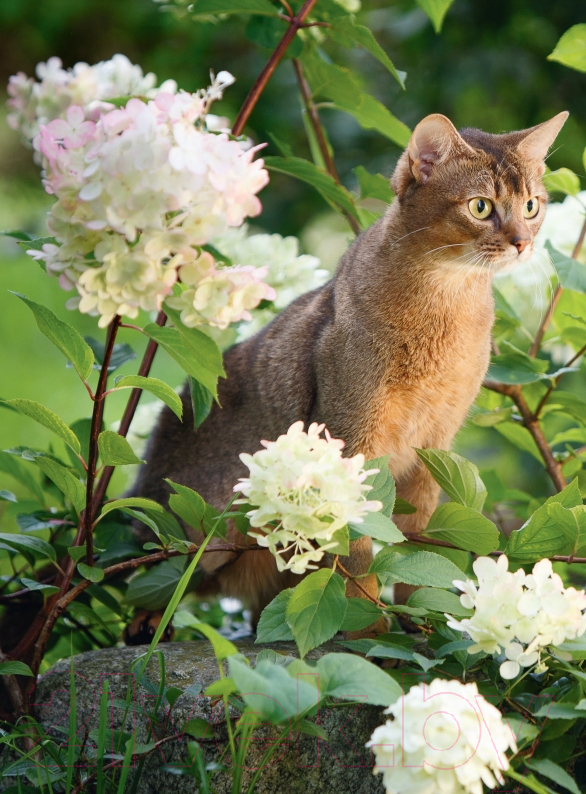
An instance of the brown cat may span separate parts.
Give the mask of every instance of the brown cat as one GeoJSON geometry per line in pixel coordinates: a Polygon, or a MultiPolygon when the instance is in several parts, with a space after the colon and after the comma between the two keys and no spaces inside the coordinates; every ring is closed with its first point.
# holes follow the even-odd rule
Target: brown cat
{"type": "MultiPolygon", "coordinates": [[[[298,420],[325,423],[331,434],[346,441],[345,454],[363,453],[367,459],[390,454],[390,468],[397,482],[397,494],[417,506],[417,513],[396,517],[403,531],[421,532],[436,506],[439,489],[416,456],[414,446],[448,449],[478,392],[488,365],[494,312],[491,285],[494,274],[530,258],[534,238],[544,218],[547,196],[541,181],[544,158],[569,114],[565,112],[531,129],[499,135],[466,128],[459,133],[447,118],[436,113],[419,122],[391,180],[397,197],[384,216],[362,233],[343,257],[331,282],[299,298],[256,336],[230,349],[225,356],[226,380],[219,381],[219,400],[202,426],[194,432],[188,390],[184,394],[184,424],[165,408],[152,437],[135,492],[166,503],[168,492],[164,477],[193,488],[217,508],[223,508],[233,495],[233,485],[247,472],[238,455],[258,451],[261,439],[274,440],[298,420]]],[[[301,578],[289,572],[279,573],[269,550],[246,553],[206,553],[201,561],[210,590],[242,598],[252,608],[254,620],[281,589],[296,585],[301,578]]],[[[347,567],[353,575],[365,574],[372,559],[370,538],[353,541],[347,567]]],[[[378,590],[374,575],[361,580],[373,595],[378,590]]],[[[349,581],[347,595],[362,595],[349,581]]],[[[201,539],[187,529],[194,542],[201,539]]]]}

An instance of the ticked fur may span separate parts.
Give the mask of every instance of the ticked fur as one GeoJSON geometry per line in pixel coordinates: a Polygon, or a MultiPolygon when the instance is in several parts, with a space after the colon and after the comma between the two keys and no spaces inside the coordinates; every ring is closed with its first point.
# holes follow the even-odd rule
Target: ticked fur
{"type": "MultiPolygon", "coordinates": [[[[391,181],[398,196],[382,218],[361,234],[344,256],[331,282],[299,298],[261,332],[225,353],[226,380],[219,381],[219,400],[202,426],[194,432],[189,397],[185,389],[183,424],[166,408],[152,436],[135,493],[165,502],[169,496],[164,477],[193,488],[217,508],[223,508],[233,494],[233,487],[247,471],[238,454],[257,452],[261,439],[274,440],[296,421],[325,423],[332,436],[345,440],[345,454],[363,453],[367,459],[390,454],[390,468],[397,482],[397,493],[417,507],[416,514],[396,517],[402,530],[422,531],[436,506],[439,489],[417,458],[414,448],[448,448],[470,409],[488,366],[494,313],[491,284],[495,272],[529,258],[535,235],[543,219],[547,197],[541,183],[544,157],[568,114],[562,114],[530,130],[498,136],[471,129],[459,133],[443,115],[428,116],[417,127],[391,181]],[[467,203],[476,196],[491,200],[494,207],[493,217],[481,221],[471,216],[467,203]],[[534,196],[542,205],[534,219],[523,218],[523,206],[534,196]]],[[[208,575],[206,588],[244,599],[256,616],[281,589],[295,585],[300,578],[289,572],[279,574],[269,551],[206,553],[201,564],[208,575]]],[[[353,542],[347,567],[352,574],[365,574],[372,557],[370,539],[353,542]]],[[[373,594],[377,593],[374,576],[360,581],[373,594]]],[[[361,593],[350,581],[347,592],[358,597],[361,593]]]]}

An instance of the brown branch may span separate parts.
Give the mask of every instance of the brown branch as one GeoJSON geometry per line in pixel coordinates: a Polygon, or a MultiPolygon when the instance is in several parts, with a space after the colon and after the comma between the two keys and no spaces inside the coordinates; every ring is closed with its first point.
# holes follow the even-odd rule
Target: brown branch
{"type": "Polygon", "coordinates": [[[563,474],[561,465],[555,458],[539,424],[538,417],[530,409],[523,394],[521,386],[505,384],[494,381],[484,381],[484,387],[510,397],[518,408],[523,420],[524,425],[533,438],[543,459],[545,467],[557,490],[561,491],[567,486],[563,474]]]}
{"type": "MultiPolygon", "coordinates": [[[[339,186],[341,182],[335,164],[326,139],[324,130],[320,120],[318,111],[313,100],[311,89],[305,77],[301,63],[297,58],[293,58],[293,63],[301,95],[303,99],[307,114],[317,139],[318,145],[327,170],[339,186]]],[[[357,220],[348,211],[344,210],[344,214],[347,219],[349,224],[356,235],[360,233],[360,226],[357,220]]]]}
{"type": "MultiPolygon", "coordinates": [[[[447,542],[431,539],[421,534],[415,533],[404,533],[409,542],[439,546],[454,549],[459,548],[447,542]]],[[[552,561],[570,564],[574,563],[581,564],[586,564],[586,557],[575,557],[571,554],[566,556],[562,555],[555,555],[548,558],[552,561]]],[[[487,555],[476,555],[479,556],[491,556],[498,557],[506,554],[505,551],[496,550],[488,553],[487,555]]]]}
{"type": "MultiPolygon", "coordinates": [[[[551,298],[550,305],[546,313],[541,322],[529,351],[530,357],[535,357],[539,350],[545,333],[551,321],[554,312],[560,297],[563,290],[562,286],[558,283],[551,298]]],[[[579,254],[586,235],[586,219],[585,219],[578,239],[572,253],[572,258],[576,259],[579,254]]]]}
{"type": "Polygon", "coordinates": [[[87,466],[86,497],[86,506],[81,519],[84,531],[83,535],[86,545],[86,564],[93,567],[93,544],[94,484],[98,454],[98,438],[101,432],[105,400],[105,394],[108,375],[108,370],[121,317],[116,314],[109,327],[100,374],[94,398],[94,405],[92,415],[87,466]]]}
{"type": "Polygon", "coordinates": [[[389,605],[384,603],[379,599],[373,596],[361,585],[360,581],[344,568],[338,557],[336,559],[336,565],[348,579],[352,581],[356,586],[364,595],[366,598],[376,605],[382,608],[387,609],[389,605]]]}
{"type": "MultiPolygon", "coordinates": [[[[542,410],[552,393],[558,385],[562,378],[567,373],[563,372],[555,378],[540,401],[534,413],[536,417],[539,417],[542,410]]],[[[564,368],[570,368],[586,351],[586,344],[564,365],[564,368]]]]}
{"type": "Polygon", "coordinates": [[[296,16],[291,19],[289,27],[279,42],[253,86],[240,110],[232,128],[232,134],[237,136],[241,134],[261,94],[299,29],[316,4],[317,0],[306,0],[296,16]]]}
{"type": "MultiPolygon", "coordinates": [[[[136,388],[131,391],[128,402],[120,423],[118,434],[124,437],[127,435],[142,393],[142,389],[136,388]]],[[[105,466],[96,487],[94,497],[94,511],[100,506],[103,500],[115,467],[111,466],[105,466]]],[[[157,342],[150,340],[145,351],[138,373],[139,376],[148,377],[158,346],[157,342]]],[[[160,311],[156,319],[156,324],[163,327],[167,319],[164,311],[160,311]]]]}
{"type": "MultiPolygon", "coordinates": [[[[11,674],[6,674],[2,676],[2,682],[9,696],[13,706],[15,715],[19,716],[24,713],[24,701],[23,694],[15,675],[11,674]]],[[[3,662],[12,661],[9,656],[6,655],[0,651],[0,663],[3,662]]]]}

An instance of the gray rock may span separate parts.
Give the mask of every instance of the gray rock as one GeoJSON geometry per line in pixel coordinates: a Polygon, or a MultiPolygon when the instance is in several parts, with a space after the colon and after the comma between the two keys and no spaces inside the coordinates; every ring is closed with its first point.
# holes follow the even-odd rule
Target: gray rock
{"type": "MultiPolygon", "coordinates": [[[[169,772],[163,767],[170,764],[188,767],[192,763],[188,751],[189,736],[176,736],[187,720],[203,718],[213,724],[214,735],[204,739],[200,747],[206,764],[223,762],[227,768],[213,773],[212,790],[218,794],[229,794],[232,790],[232,772],[222,702],[216,705],[197,691],[201,686],[201,693],[219,677],[218,665],[208,641],[163,644],[159,648],[164,658],[167,687],[191,688],[193,692],[181,694],[172,710],[172,721],[162,735],[162,727],[151,724],[142,709],[142,704],[152,711],[157,693],[135,685],[129,674],[130,664],[146,650],[132,647],[106,649],[84,653],[74,657],[78,722],[78,735],[82,738],[89,731],[97,729],[99,721],[100,687],[108,678],[111,693],[109,721],[114,730],[138,728],[138,743],[145,744],[162,737],[175,737],[147,756],[135,794],[194,794],[200,790],[194,776],[169,772]],[[129,682],[133,702],[123,726],[124,711],[120,706],[127,694],[129,682]]],[[[383,794],[381,778],[372,774],[373,760],[365,745],[375,727],[383,722],[382,707],[343,705],[326,709],[315,719],[327,733],[327,741],[297,731],[297,725],[291,724],[288,739],[276,751],[270,764],[263,772],[255,788],[256,794],[308,794],[331,792],[341,794],[383,794]]],[[[70,659],[58,663],[42,677],[32,695],[35,715],[44,728],[60,741],[64,741],[59,725],[67,728],[70,697],[70,659]]],[[[256,728],[242,777],[241,791],[245,793],[271,742],[283,731],[270,727],[256,728]]],[[[294,643],[280,643],[274,646],[257,646],[250,640],[236,641],[239,651],[253,662],[263,647],[272,648],[280,654],[297,655],[294,643]]],[[[155,655],[147,667],[147,677],[155,686],[160,680],[160,665],[155,655]]],[[[307,660],[317,659],[325,652],[336,650],[334,645],[308,654],[307,660]]],[[[126,788],[129,792],[137,769],[130,769],[126,788]]],[[[15,781],[6,778],[0,784],[0,790],[15,781]]],[[[165,723],[165,711],[159,709],[159,720],[165,723]]]]}

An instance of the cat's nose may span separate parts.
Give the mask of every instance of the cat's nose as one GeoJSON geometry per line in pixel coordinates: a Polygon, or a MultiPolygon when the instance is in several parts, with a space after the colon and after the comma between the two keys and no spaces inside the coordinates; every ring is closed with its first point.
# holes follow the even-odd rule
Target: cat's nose
{"type": "Polygon", "coordinates": [[[512,245],[516,247],[519,254],[520,254],[529,246],[531,241],[530,238],[522,236],[516,236],[510,241],[512,245]]]}

